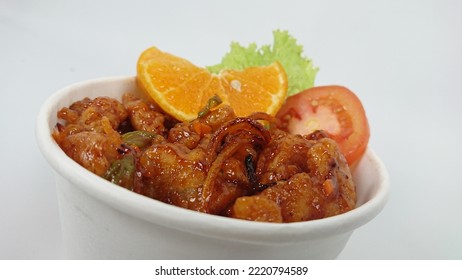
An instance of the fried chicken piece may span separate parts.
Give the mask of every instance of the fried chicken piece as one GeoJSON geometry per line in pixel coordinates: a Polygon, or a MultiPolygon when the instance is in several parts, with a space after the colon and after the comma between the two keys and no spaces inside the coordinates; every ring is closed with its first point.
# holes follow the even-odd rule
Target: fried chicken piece
{"type": "Polygon", "coordinates": [[[308,149],[312,146],[313,142],[308,141],[300,135],[292,135],[284,133],[280,131],[274,131],[272,134],[273,141],[266,146],[260,154],[256,170],[259,182],[263,184],[274,183],[281,180],[286,180],[298,173],[308,171],[306,156],[308,149]]]}
{"type": "Polygon", "coordinates": [[[338,149],[337,144],[329,138],[324,138],[317,140],[308,140],[311,136],[304,137],[295,135],[286,135],[279,133],[276,139],[272,142],[261,152],[257,167],[257,176],[260,183],[270,186],[260,193],[249,197],[242,197],[237,199],[228,214],[232,217],[249,220],[273,222],[294,222],[318,219],[344,213],[354,208],[356,203],[355,186],[351,176],[349,168],[343,156],[338,149]],[[277,205],[279,212],[275,210],[277,205]]]}
{"type": "Polygon", "coordinates": [[[282,223],[283,219],[281,211],[281,208],[278,203],[262,195],[256,195],[252,196],[243,196],[238,198],[230,210],[227,216],[253,221],[281,223],[282,223]]]}
{"type": "Polygon", "coordinates": [[[84,98],[83,100],[75,102],[68,108],[66,107],[61,109],[58,113],[58,118],[63,120],[68,124],[73,124],[80,125],[83,130],[101,132],[102,130],[102,126],[101,122],[104,117],[108,119],[113,129],[117,128],[121,122],[125,120],[128,116],[127,112],[121,103],[115,99],[107,97],[98,97],[94,99],[84,98]]]}
{"type": "Polygon", "coordinates": [[[113,98],[105,97],[99,97],[94,99],[86,98],[80,101],[74,102],[71,106],[63,108],[58,112],[58,118],[65,121],[65,125],[57,123],[57,128],[53,133],[53,137],[67,155],[72,158],[81,165],[92,172],[100,176],[104,175],[111,163],[120,156],[117,150],[122,143],[121,136],[114,130],[127,118],[128,114],[122,104],[113,98]]]}
{"type": "Polygon", "coordinates": [[[190,150],[184,145],[177,143],[165,143],[161,144],[156,144],[148,148],[140,157],[140,165],[142,174],[145,179],[144,189],[141,193],[152,198],[171,204],[185,208],[207,213],[218,214],[222,212],[234,202],[237,197],[247,194],[249,184],[244,165],[240,160],[233,158],[228,158],[220,168],[219,174],[214,178],[213,187],[210,197],[204,196],[204,184],[209,174],[203,163],[205,160],[206,150],[200,147],[190,150]]]}
{"type": "Polygon", "coordinates": [[[142,175],[146,178],[143,194],[170,204],[207,213],[218,214],[230,207],[238,196],[249,194],[250,185],[244,161],[245,155],[257,153],[252,145],[252,139],[247,130],[240,129],[252,126],[242,121],[234,123],[234,114],[231,109],[226,109],[212,111],[205,116],[188,123],[179,123],[171,129],[165,142],[152,145],[141,154],[139,161],[142,175]],[[235,133],[246,133],[241,139],[237,135],[229,136],[228,131],[235,133]],[[233,131],[232,127],[238,125],[239,131],[233,131]],[[217,127],[216,131],[212,131],[212,127],[217,127]]]}
{"type": "Polygon", "coordinates": [[[170,129],[168,135],[168,140],[173,143],[181,143],[185,145],[190,149],[194,149],[198,145],[202,138],[202,137],[206,136],[216,130],[225,123],[235,118],[236,117],[233,110],[230,106],[222,106],[215,110],[211,111],[204,116],[200,118],[194,120],[190,122],[179,123],[170,129]]]}
{"type": "Polygon", "coordinates": [[[165,120],[165,116],[154,104],[144,101],[134,95],[134,94],[128,93],[123,95],[122,100],[123,104],[127,110],[130,117],[130,121],[132,125],[135,130],[139,130],[157,133],[158,134],[163,134],[166,130],[164,124],[165,120]]]}
{"type": "Polygon", "coordinates": [[[190,149],[194,149],[200,142],[203,135],[200,131],[196,131],[194,128],[195,125],[191,123],[179,123],[169,130],[168,134],[168,138],[169,142],[176,143],[180,143],[184,145],[190,149]]]}
{"type": "Polygon", "coordinates": [[[232,120],[236,118],[236,116],[233,109],[229,105],[219,106],[216,110],[213,110],[201,118],[201,122],[211,127],[212,130],[215,131],[221,126],[225,123],[232,120]]]}
{"type": "Polygon", "coordinates": [[[248,148],[240,147],[238,151],[231,157],[225,160],[221,166],[219,172],[215,178],[213,184],[213,189],[209,198],[208,209],[207,213],[221,214],[231,207],[236,199],[244,195],[249,195],[254,193],[254,191],[251,187],[251,183],[249,179],[242,155],[256,153],[252,148],[248,148]]]}
{"type": "Polygon", "coordinates": [[[153,145],[143,152],[139,159],[142,175],[149,182],[141,193],[164,202],[182,207],[199,211],[204,211],[205,203],[201,198],[201,187],[206,177],[206,172],[201,164],[201,160],[205,153],[200,149],[190,150],[185,146],[180,144],[165,143],[153,145]]]}
{"type": "Polygon", "coordinates": [[[100,176],[103,176],[109,167],[111,163],[120,157],[120,155],[117,151],[118,147],[122,144],[121,136],[112,128],[108,119],[105,117],[101,120],[103,128],[103,132],[87,131],[83,131],[73,134],[68,135],[62,139],[60,146],[64,152],[78,163],[90,171],[100,176]]]}

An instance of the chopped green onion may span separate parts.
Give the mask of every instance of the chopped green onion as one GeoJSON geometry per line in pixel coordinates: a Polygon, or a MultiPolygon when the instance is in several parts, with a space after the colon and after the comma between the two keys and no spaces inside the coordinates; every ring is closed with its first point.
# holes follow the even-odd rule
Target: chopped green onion
{"type": "Polygon", "coordinates": [[[146,131],[131,131],[133,132],[129,132],[122,135],[122,139],[124,143],[131,145],[136,146],[142,149],[150,145],[151,145],[153,139],[157,136],[159,136],[155,133],[146,131]]]}
{"type": "Polygon", "coordinates": [[[198,114],[198,118],[200,118],[204,116],[210,112],[210,110],[216,107],[222,103],[222,102],[221,98],[217,95],[214,95],[208,100],[206,105],[198,114]]]}
{"type": "Polygon", "coordinates": [[[126,154],[120,159],[113,162],[109,168],[104,176],[104,178],[111,182],[128,189],[133,191],[133,187],[135,168],[135,161],[134,156],[130,154],[126,154]]]}

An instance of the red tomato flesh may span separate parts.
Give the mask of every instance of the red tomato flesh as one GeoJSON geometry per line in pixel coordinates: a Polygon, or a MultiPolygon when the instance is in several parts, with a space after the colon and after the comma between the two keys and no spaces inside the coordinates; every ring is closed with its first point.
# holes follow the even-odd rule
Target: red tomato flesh
{"type": "Polygon", "coordinates": [[[285,126],[288,132],[295,134],[307,135],[317,130],[323,130],[333,139],[337,142],[341,151],[350,165],[352,165],[358,161],[364,153],[367,147],[370,135],[369,127],[365,111],[359,99],[355,94],[345,87],[333,85],[331,86],[321,86],[308,89],[288,98],[276,116],[285,126]]]}

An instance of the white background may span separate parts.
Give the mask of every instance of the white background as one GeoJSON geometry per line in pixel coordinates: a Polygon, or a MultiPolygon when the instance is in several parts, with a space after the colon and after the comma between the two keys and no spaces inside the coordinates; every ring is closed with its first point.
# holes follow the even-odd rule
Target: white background
{"type": "Polygon", "coordinates": [[[66,1],[0,0],[0,259],[57,259],[62,257],[59,217],[52,170],[39,152],[34,137],[35,118],[42,103],[55,91],[71,83],[106,76],[134,75],[137,56],[146,48],[153,45],[203,66],[218,63],[233,40],[245,43],[271,44],[273,28],[289,30],[305,48],[305,53],[320,69],[316,85],[337,84],[347,86],[360,97],[367,112],[371,128],[371,146],[382,159],[387,167],[391,178],[391,196],[384,210],[375,220],[356,230],[339,259],[462,259],[462,184],[461,179],[462,109],[462,1],[456,1],[229,1],[66,1]]]}

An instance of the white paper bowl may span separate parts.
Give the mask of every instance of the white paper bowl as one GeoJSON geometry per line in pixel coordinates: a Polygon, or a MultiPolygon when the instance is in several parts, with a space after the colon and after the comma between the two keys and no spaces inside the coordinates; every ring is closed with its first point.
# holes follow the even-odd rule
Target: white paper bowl
{"type": "Polygon", "coordinates": [[[51,137],[51,133],[57,121],[56,113],[59,109],[85,97],[109,96],[119,98],[123,93],[137,91],[135,77],[114,77],[81,82],[64,88],[56,92],[43,104],[37,119],[36,134],[39,147],[44,156],[55,171],[64,249],[67,258],[72,259],[331,259],[336,257],[343,249],[353,231],[371,220],[383,209],[388,196],[389,180],[385,167],[373,151],[369,148],[359,163],[353,175],[357,186],[358,205],[356,209],[341,215],[314,221],[284,224],[277,224],[247,221],[205,214],[170,205],[136,194],[109,182],[86,170],[66,155],[51,137]]]}

